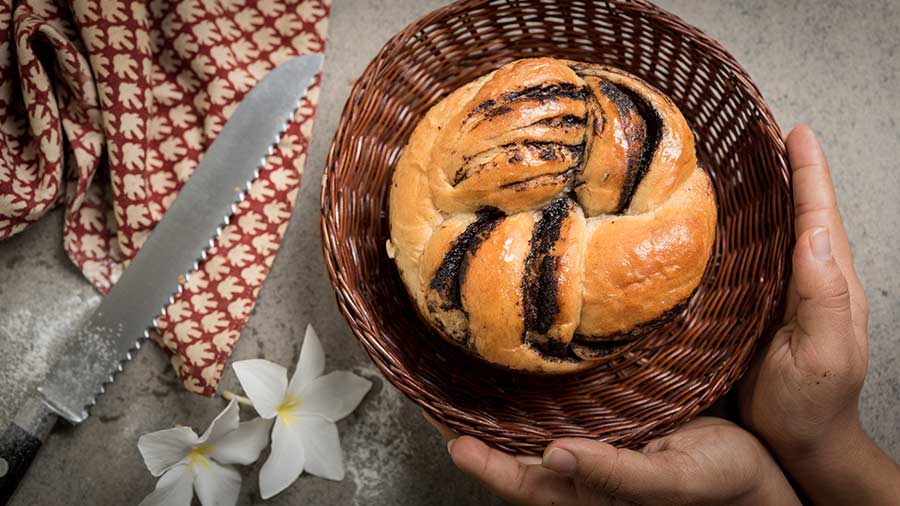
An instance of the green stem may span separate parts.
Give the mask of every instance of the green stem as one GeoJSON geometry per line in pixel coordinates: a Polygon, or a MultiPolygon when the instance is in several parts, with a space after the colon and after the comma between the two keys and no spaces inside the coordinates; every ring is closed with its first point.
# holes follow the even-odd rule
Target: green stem
{"type": "Polygon", "coordinates": [[[239,404],[251,407],[253,407],[252,401],[248,398],[237,394],[228,390],[222,391],[222,397],[226,400],[231,401],[232,399],[236,400],[239,404]]]}

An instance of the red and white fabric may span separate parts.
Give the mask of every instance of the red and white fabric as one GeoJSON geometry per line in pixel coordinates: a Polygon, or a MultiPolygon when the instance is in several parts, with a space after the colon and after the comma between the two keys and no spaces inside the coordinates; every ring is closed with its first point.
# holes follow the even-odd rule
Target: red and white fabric
{"type": "MultiPolygon", "coordinates": [[[[57,205],[65,205],[64,246],[67,254],[92,284],[105,293],[111,288],[155,226],[245,93],[274,66],[296,55],[324,51],[331,0],[172,0],[75,0],[70,2],[46,0],[4,1],[0,5],[0,240],[22,231],[57,205]]],[[[168,353],[180,379],[189,390],[206,395],[214,393],[226,361],[246,321],[284,235],[299,188],[318,95],[316,83],[245,200],[209,254],[160,321],[157,340],[168,353]]]]}

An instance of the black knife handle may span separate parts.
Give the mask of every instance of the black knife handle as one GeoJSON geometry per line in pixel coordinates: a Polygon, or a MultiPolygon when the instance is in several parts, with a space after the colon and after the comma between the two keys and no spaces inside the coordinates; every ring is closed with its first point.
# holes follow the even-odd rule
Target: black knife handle
{"type": "Polygon", "coordinates": [[[0,505],[6,505],[11,499],[19,483],[42,445],[42,441],[29,433],[14,423],[10,423],[0,437],[0,473],[4,473],[0,477],[0,505]]]}
{"type": "Polygon", "coordinates": [[[27,401],[19,411],[13,421],[9,423],[0,437],[0,506],[6,505],[11,499],[16,489],[49,433],[56,420],[56,416],[38,399],[32,398],[27,401]]]}

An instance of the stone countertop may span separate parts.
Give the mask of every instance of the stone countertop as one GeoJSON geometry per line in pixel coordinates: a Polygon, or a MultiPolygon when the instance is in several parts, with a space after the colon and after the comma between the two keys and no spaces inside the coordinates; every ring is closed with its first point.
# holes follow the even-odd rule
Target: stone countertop
{"type": "MultiPolygon", "coordinates": [[[[820,135],[830,159],[839,201],[871,308],[869,372],[860,404],[864,427],[896,460],[900,458],[900,263],[900,110],[900,35],[900,3],[892,0],[851,2],[807,0],[792,2],[731,0],[719,2],[668,0],[659,3],[721,41],[753,76],[785,131],[798,122],[809,122],[820,135]]],[[[338,312],[322,259],[318,221],[319,184],[325,158],[352,82],[388,38],[413,20],[445,3],[439,0],[336,0],[332,13],[322,92],[299,203],[278,257],[232,359],[266,357],[293,366],[305,326],[312,322],[322,338],[330,369],[350,369],[373,380],[375,386],[358,411],[339,424],[348,472],[344,482],[332,482],[307,475],[266,505],[378,505],[501,504],[452,467],[440,440],[421,417],[417,408],[381,378],[338,312]]],[[[222,400],[198,397],[181,389],[164,355],[155,346],[147,346],[99,401],[87,423],[74,429],[61,424],[40,453],[19,491],[13,505],[136,504],[153,488],[154,479],[145,470],[135,444],[140,434],[183,423],[202,430],[223,406],[222,400]]],[[[33,227],[0,245],[0,421],[7,421],[20,401],[46,372],[46,359],[101,299],[69,262],[62,249],[62,213],[58,210],[33,227]]],[[[260,504],[256,485],[258,466],[244,469],[245,481],[239,505],[260,504]]],[[[222,388],[238,386],[229,367],[222,388]]]]}

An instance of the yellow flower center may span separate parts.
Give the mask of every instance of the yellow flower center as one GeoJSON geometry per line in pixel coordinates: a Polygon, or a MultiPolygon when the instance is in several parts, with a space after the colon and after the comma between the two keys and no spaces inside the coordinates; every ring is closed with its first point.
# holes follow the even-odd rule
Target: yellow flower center
{"type": "Polygon", "coordinates": [[[295,421],[298,417],[293,413],[299,408],[301,404],[300,400],[289,394],[280,405],[276,409],[277,415],[282,422],[286,424],[295,421]]]}
{"type": "Polygon", "coordinates": [[[209,459],[207,456],[212,450],[211,446],[201,445],[193,447],[188,456],[189,466],[192,467],[198,464],[208,467],[209,463],[209,459]]]}

